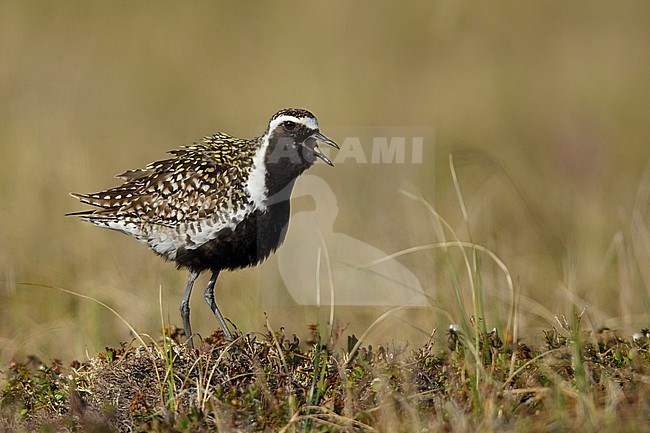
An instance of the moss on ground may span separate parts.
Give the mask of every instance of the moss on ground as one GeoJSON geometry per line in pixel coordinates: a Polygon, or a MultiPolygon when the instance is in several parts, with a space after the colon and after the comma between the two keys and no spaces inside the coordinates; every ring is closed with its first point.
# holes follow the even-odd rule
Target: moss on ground
{"type": "Polygon", "coordinates": [[[491,332],[470,339],[457,332],[449,333],[449,347],[439,347],[431,341],[416,349],[362,346],[351,336],[345,349],[331,349],[338,344],[314,331],[310,341],[301,342],[295,337],[276,332],[242,335],[230,344],[219,331],[190,351],[179,340],[177,330],[168,330],[159,343],[145,347],[134,343],[109,349],[86,362],[63,366],[58,360],[47,364],[35,358],[3,367],[4,379],[0,393],[2,424],[4,431],[125,431],[186,432],[228,431],[525,431],[647,431],[650,418],[650,357],[646,333],[633,340],[623,339],[606,329],[596,335],[551,330],[544,334],[539,350],[522,343],[513,344],[491,332]]]}

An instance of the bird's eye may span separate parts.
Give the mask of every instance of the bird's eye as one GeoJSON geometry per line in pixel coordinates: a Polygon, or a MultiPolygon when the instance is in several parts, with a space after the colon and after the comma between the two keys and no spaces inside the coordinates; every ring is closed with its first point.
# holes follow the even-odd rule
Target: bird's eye
{"type": "Polygon", "coordinates": [[[283,124],[284,128],[288,131],[291,131],[295,129],[296,125],[296,123],[291,121],[285,121],[283,124]]]}

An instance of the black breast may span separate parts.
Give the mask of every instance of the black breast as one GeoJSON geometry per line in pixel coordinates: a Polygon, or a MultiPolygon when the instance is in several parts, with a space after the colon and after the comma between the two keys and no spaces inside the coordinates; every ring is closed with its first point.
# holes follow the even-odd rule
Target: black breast
{"type": "Polygon", "coordinates": [[[216,238],[195,249],[178,249],[175,261],[179,268],[184,267],[200,272],[208,269],[214,271],[242,268],[254,265],[262,261],[278,248],[283,241],[288,227],[290,211],[290,203],[289,199],[280,201],[269,206],[263,211],[255,211],[248,216],[233,229],[225,229],[218,233],[216,238]]]}

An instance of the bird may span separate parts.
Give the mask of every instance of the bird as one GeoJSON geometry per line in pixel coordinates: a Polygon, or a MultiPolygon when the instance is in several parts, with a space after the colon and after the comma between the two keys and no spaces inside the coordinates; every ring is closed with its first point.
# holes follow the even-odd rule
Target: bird
{"type": "Polygon", "coordinates": [[[140,169],[131,169],[115,176],[124,182],[116,187],[90,194],[70,193],[72,197],[95,208],[68,213],[100,227],[108,228],[131,236],[166,260],[189,272],[180,310],[187,346],[193,348],[189,301],[195,281],[201,273],[208,271],[212,274],[203,295],[226,338],[233,341],[233,336],[216,303],[214,291],[220,271],[238,269],[256,265],[263,261],[281,245],[286,235],[290,214],[290,196],[296,179],[319,159],[331,167],[333,162],[317,147],[320,142],[337,149],[341,147],[320,132],[318,120],[309,110],[298,108],[284,108],[272,116],[263,135],[250,139],[237,138],[222,132],[207,136],[201,140],[168,152],[171,157],[153,162],[140,169]]]}

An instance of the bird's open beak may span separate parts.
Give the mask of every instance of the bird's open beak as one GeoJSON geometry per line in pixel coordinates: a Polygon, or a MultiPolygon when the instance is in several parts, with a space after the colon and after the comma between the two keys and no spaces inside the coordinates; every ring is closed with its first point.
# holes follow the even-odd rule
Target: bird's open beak
{"type": "Polygon", "coordinates": [[[324,143],[333,147],[337,149],[341,149],[336,143],[319,132],[318,132],[310,136],[310,139],[314,139],[315,142],[313,147],[307,146],[315,156],[331,166],[334,166],[330,159],[323,154],[318,147],[317,141],[324,143]]]}

